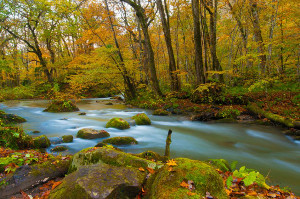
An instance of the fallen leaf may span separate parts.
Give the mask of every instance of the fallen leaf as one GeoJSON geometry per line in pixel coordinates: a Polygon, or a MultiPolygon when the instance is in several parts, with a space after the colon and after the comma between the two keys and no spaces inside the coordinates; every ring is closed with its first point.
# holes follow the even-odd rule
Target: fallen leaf
{"type": "Polygon", "coordinates": [[[27,194],[23,191],[21,189],[20,193],[21,192],[23,199],[29,199],[31,198],[27,195],[29,194],[27,194]]]}
{"type": "Polygon", "coordinates": [[[185,188],[189,188],[189,184],[187,182],[183,181],[182,181],[180,185],[180,186],[185,188]]]}
{"type": "Polygon", "coordinates": [[[59,182],[54,182],[54,184],[52,186],[52,190],[56,188],[56,187],[62,183],[61,181],[57,181],[59,182]]]}
{"type": "Polygon", "coordinates": [[[146,170],[144,168],[140,167],[139,170],[140,171],[144,172],[146,170]]]}
{"type": "Polygon", "coordinates": [[[151,168],[148,167],[147,170],[152,174],[156,173],[155,172],[155,170],[151,168]]]}
{"type": "Polygon", "coordinates": [[[186,193],[190,196],[196,195],[196,193],[190,192],[190,191],[186,193]]]}
{"type": "Polygon", "coordinates": [[[171,166],[177,166],[177,163],[172,159],[173,160],[168,160],[166,164],[166,165],[171,166]]]}
{"type": "Polygon", "coordinates": [[[257,192],[253,191],[251,191],[246,194],[249,196],[257,196],[258,195],[257,192]]]}

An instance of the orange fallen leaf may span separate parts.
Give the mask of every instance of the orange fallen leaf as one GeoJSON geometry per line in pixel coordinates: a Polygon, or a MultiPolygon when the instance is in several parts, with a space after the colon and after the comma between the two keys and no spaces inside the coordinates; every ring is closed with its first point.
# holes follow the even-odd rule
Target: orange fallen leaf
{"type": "Polygon", "coordinates": [[[188,192],[186,193],[190,196],[196,195],[197,194],[192,192],[188,192]]]}
{"type": "Polygon", "coordinates": [[[182,181],[180,185],[180,186],[185,188],[189,188],[189,184],[184,181],[182,181]]]}
{"type": "Polygon", "coordinates": [[[170,166],[168,169],[169,172],[172,172],[173,170],[172,166],[171,168],[170,166]]]}
{"type": "Polygon", "coordinates": [[[57,181],[59,182],[54,182],[54,184],[52,186],[52,190],[56,188],[56,187],[62,183],[61,181],[57,181]]]}
{"type": "Polygon", "coordinates": [[[155,172],[155,170],[151,168],[148,167],[147,170],[152,174],[156,173],[155,172]]]}
{"type": "Polygon", "coordinates": [[[139,170],[140,171],[144,172],[146,170],[144,168],[140,167],[139,170]]]}
{"type": "Polygon", "coordinates": [[[24,199],[29,199],[31,198],[27,195],[29,194],[27,194],[23,191],[21,189],[20,193],[21,191],[22,197],[24,199]]]}
{"type": "Polygon", "coordinates": [[[171,166],[177,166],[177,163],[172,159],[173,160],[168,160],[166,164],[166,165],[171,166]]]}
{"type": "Polygon", "coordinates": [[[258,195],[257,192],[253,191],[249,192],[246,194],[249,196],[257,196],[258,195]]]}

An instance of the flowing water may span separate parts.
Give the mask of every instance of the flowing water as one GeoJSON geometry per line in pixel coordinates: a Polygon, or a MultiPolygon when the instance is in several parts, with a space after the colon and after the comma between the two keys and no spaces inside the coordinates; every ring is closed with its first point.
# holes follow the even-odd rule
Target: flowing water
{"type": "Polygon", "coordinates": [[[162,154],[164,153],[165,141],[167,135],[168,129],[173,129],[171,149],[171,156],[176,157],[184,157],[201,160],[220,158],[226,159],[229,161],[237,160],[240,166],[245,165],[249,168],[253,168],[259,170],[262,174],[270,176],[270,180],[269,184],[277,184],[281,186],[290,186],[294,192],[300,195],[300,142],[296,142],[285,136],[281,132],[279,128],[255,125],[243,124],[232,124],[208,123],[187,121],[180,117],[176,116],[153,116],[151,111],[146,111],[142,109],[130,109],[121,104],[105,105],[110,99],[101,98],[103,99],[86,99],[77,103],[81,112],[86,112],[85,116],[78,115],[78,112],[68,113],[53,113],[43,112],[49,101],[40,100],[10,101],[0,104],[0,108],[9,113],[17,114],[27,119],[27,122],[22,124],[23,128],[32,136],[38,136],[31,133],[32,131],[37,130],[51,138],[60,137],[63,135],[73,135],[75,139],[72,143],[52,144],[48,151],[52,148],[58,145],[63,145],[69,148],[68,153],[75,153],[82,149],[93,146],[103,139],[87,140],[75,138],[78,131],[83,128],[105,129],[110,133],[111,137],[118,136],[132,136],[139,142],[137,145],[120,147],[127,152],[138,153],[147,150],[152,150],[162,154]],[[108,120],[114,117],[119,117],[130,120],[130,117],[140,112],[146,112],[152,121],[152,126],[133,126],[129,129],[125,130],[121,130],[110,128],[106,129],[105,126],[108,120]]]}

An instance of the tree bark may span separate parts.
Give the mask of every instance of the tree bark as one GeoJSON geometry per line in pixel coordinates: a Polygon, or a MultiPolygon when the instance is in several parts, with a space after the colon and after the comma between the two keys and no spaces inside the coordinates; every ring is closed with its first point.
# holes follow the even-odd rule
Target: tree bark
{"type": "Polygon", "coordinates": [[[192,10],[194,25],[194,37],[195,55],[195,63],[196,77],[196,81],[197,85],[202,84],[200,83],[205,83],[205,79],[203,63],[202,52],[202,48],[201,33],[200,26],[199,7],[199,0],[192,0],[192,10]]]}
{"type": "Polygon", "coordinates": [[[163,5],[161,0],[157,0],[157,6],[159,11],[163,29],[164,35],[168,53],[169,61],[169,74],[171,81],[171,89],[174,91],[178,91],[180,88],[179,80],[177,75],[175,71],[176,71],[176,65],[174,53],[172,45],[170,29],[169,20],[166,19],[166,14],[168,17],[168,11],[164,9],[163,5]]]}

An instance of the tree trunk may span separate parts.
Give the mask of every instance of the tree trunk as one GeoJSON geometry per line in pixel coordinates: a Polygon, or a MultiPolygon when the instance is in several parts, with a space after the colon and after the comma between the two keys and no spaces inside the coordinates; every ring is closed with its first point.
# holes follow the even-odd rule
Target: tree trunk
{"type": "Polygon", "coordinates": [[[197,85],[202,84],[200,83],[205,83],[205,79],[202,54],[202,49],[201,32],[200,28],[199,9],[199,0],[192,0],[192,9],[194,25],[194,37],[195,55],[195,63],[196,77],[196,81],[197,85]]]}
{"type": "Polygon", "coordinates": [[[171,81],[171,89],[174,91],[178,91],[180,88],[179,80],[177,75],[175,71],[176,71],[176,65],[174,53],[172,45],[171,37],[170,28],[168,21],[166,18],[166,14],[168,17],[168,11],[164,9],[163,5],[161,0],[157,0],[157,6],[159,11],[163,29],[164,35],[168,53],[169,61],[169,74],[171,81]]]}

